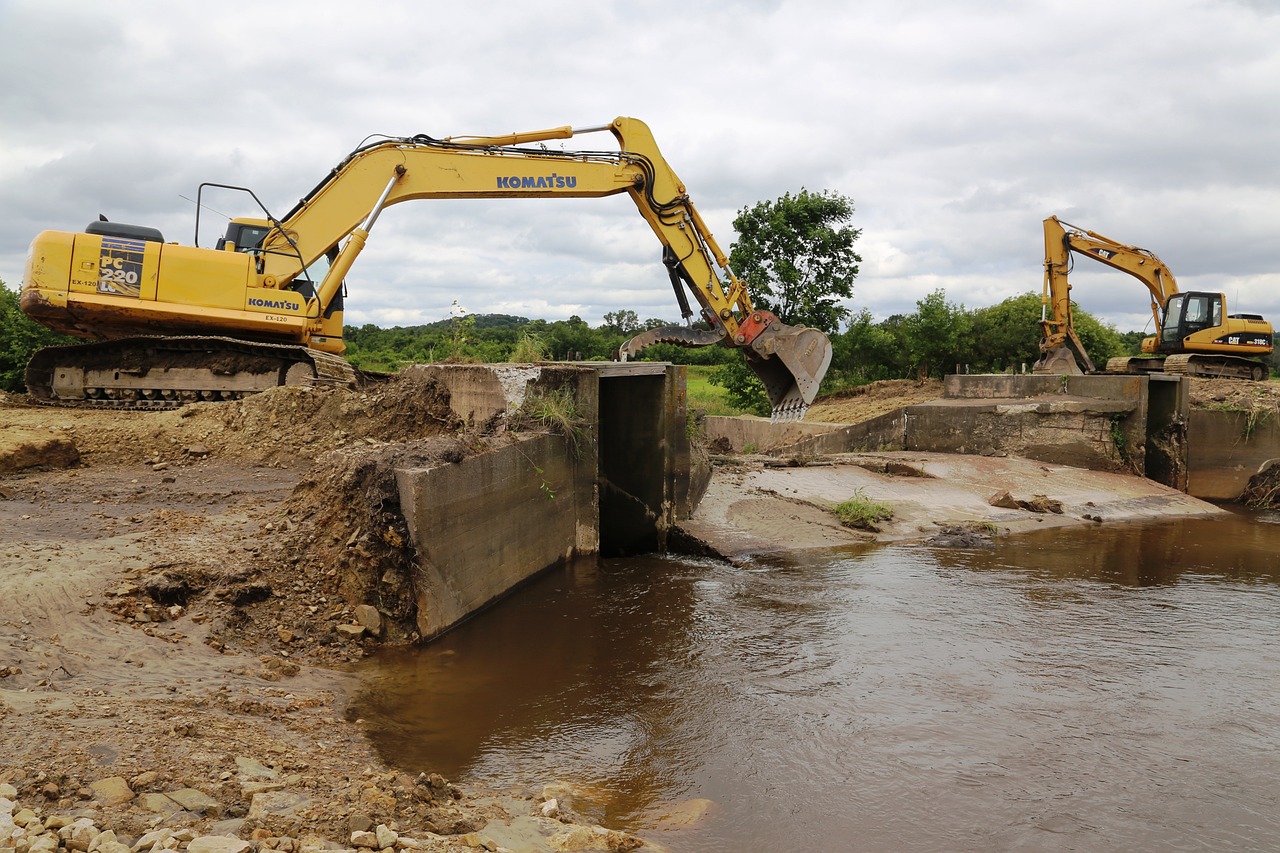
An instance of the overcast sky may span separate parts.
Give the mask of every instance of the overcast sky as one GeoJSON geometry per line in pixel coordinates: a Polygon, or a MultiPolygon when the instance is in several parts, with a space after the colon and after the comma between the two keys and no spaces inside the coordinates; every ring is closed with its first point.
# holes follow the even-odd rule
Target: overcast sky
{"type": "MultiPolygon", "coordinates": [[[[801,189],[834,191],[853,199],[863,265],[850,307],[882,317],[915,310],[915,301],[942,287],[950,301],[974,308],[1041,288],[1044,219],[1049,214],[1160,254],[1184,289],[1225,290],[1230,307],[1280,319],[1280,0],[863,0],[541,3],[327,2],[208,3],[171,0],[0,0],[0,280],[17,290],[28,243],[42,229],[78,231],[97,216],[160,228],[168,241],[193,241],[195,188],[202,180],[248,186],[280,216],[369,134],[448,136],[602,124],[622,114],[644,119],[726,252],[735,238],[731,222],[742,208],[801,189]]],[[[606,312],[631,308],[641,317],[678,317],[656,240],[625,195],[597,200],[426,201],[399,205],[385,212],[349,279],[348,324],[408,325],[446,318],[454,299],[467,311],[598,322],[606,312]]],[[[1123,331],[1148,325],[1146,294],[1137,280],[1081,260],[1073,277],[1078,304],[1123,331]]],[[[246,197],[208,196],[200,244],[209,246],[230,215],[254,215],[246,197]]],[[[566,148],[610,149],[614,138],[605,133],[568,141],[566,148]]]]}

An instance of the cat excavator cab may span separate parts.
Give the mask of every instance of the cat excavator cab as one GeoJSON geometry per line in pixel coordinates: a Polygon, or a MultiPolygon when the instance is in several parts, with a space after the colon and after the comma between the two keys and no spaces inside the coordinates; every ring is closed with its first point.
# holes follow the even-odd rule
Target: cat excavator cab
{"type": "Polygon", "coordinates": [[[1180,292],[1173,274],[1154,252],[1118,242],[1100,234],[1076,227],[1053,216],[1043,221],[1045,246],[1045,275],[1042,303],[1040,359],[1034,366],[1034,373],[1073,374],[1098,372],[1075,332],[1068,277],[1074,253],[1117,269],[1141,281],[1148,291],[1156,334],[1142,340],[1142,357],[1108,359],[1105,373],[1144,373],[1161,372],[1258,380],[1268,377],[1268,367],[1258,359],[1273,351],[1273,326],[1257,314],[1229,314],[1225,294],[1199,291],[1180,292]]]}
{"type": "Polygon", "coordinates": [[[343,283],[385,206],[418,199],[602,197],[627,192],[663,246],[663,257],[686,323],[693,316],[686,293],[697,299],[704,328],[687,325],[647,331],[622,347],[626,356],[660,341],[692,346],[716,344],[739,349],[767,389],[775,420],[799,420],[814,398],[831,359],[831,343],[820,330],[782,324],[774,314],[754,307],[745,284],[735,275],[677,175],[662,156],[647,125],[623,116],[606,125],[584,128],[563,127],[491,137],[383,137],[355,149],[286,214],[278,219],[247,189],[220,184],[201,185],[249,192],[265,216],[234,219],[215,249],[167,243],[155,229],[99,221],[79,233],[44,231],[31,244],[20,301],[24,313],[47,327],[98,343],[46,348],[33,356],[26,373],[31,395],[53,403],[165,409],[193,399],[231,399],[278,385],[353,381],[355,373],[343,355],[343,283]],[[564,151],[533,144],[607,130],[617,139],[619,151],[564,151]]]}

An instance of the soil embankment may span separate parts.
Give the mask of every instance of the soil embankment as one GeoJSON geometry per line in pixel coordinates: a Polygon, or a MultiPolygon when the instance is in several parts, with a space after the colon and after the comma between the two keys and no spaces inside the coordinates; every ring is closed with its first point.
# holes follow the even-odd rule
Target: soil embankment
{"type": "Polygon", "coordinates": [[[153,836],[142,847],[185,848],[196,836],[236,836],[263,850],[344,847],[455,850],[482,848],[501,832],[512,849],[634,849],[638,839],[577,826],[566,802],[547,805],[536,790],[498,798],[464,793],[439,776],[394,773],[377,758],[356,723],[342,719],[352,677],[342,670],[383,638],[411,640],[412,621],[403,617],[408,580],[401,554],[408,544],[388,485],[390,468],[399,461],[457,460],[486,449],[501,438],[459,433],[444,390],[430,381],[393,383],[366,391],[280,389],[235,403],[197,404],[172,412],[121,412],[43,408],[0,396],[0,458],[11,466],[0,478],[0,812],[0,844],[57,844],[59,825],[80,819],[84,839],[108,828],[129,845],[159,828],[178,835],[153,836]],[[47,448],[42,465],[30,467],[32,448],[47,448]]]}

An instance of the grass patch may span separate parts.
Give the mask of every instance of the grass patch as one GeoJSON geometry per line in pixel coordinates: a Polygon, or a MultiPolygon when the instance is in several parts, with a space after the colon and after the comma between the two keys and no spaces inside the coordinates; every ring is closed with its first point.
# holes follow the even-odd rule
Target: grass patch
{"type": "Polygon", "coordinates": [[[734,416],[743,414],[744,410],[735,406],[730,402],[727,389],[722,386],[711,383],[710,376],[717,366],[711,365],[688,365],[687,370],[687,398],[689,407],[703,409],[708,416],[734,416]]]}
{"type": "Polygon", "coordinates": [[[867,497],[859,490],[848,500],[837,505],[834,510],[841,523],[848,527],[879,532],[878,523],[894,518],[894,510],[889,504],[873,500],[867,497]]]}

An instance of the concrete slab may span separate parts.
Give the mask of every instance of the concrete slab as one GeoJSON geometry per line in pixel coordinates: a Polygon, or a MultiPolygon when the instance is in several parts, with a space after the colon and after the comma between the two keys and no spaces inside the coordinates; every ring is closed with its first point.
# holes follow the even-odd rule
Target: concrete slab
{"type": "Polygon", "coordinates": [[[871,542],[925,539],[938,533],[942,524],[991,523],[1003,532],[1019,532],[1046,526],[1087,525],[1109,522],[1221,514],[1225,510],[1149,480],[1134,476],[1044,463],[1017,457],[989,457],[904,451],[900,452],[840,455],[821,467],[778,468],[755,464],[719,468],[696,513],[680,525],[681,531],[727,557],[800,549],[839,547],[871,542]],[[896,516],[876,534],[843,528],[830,509],[857,494],[892,505],[896,516]],[[1006,490],[1016,499],[1029,500],[1040,494],[1062,503],[1062,515],[994,507],[988,500],[1006,490]]]}

